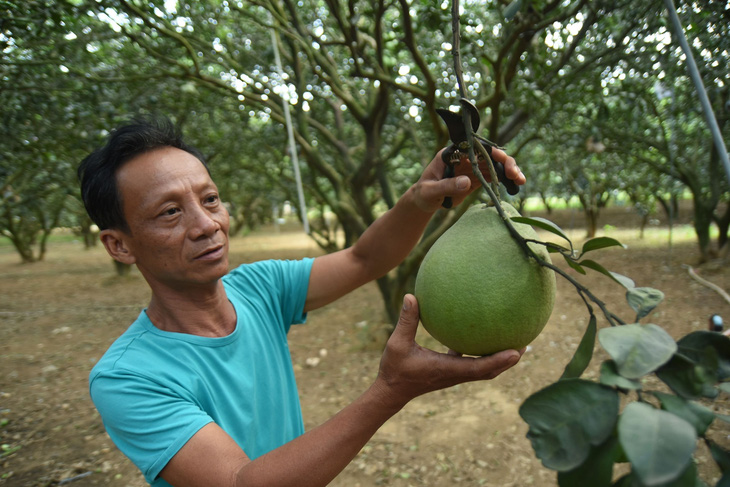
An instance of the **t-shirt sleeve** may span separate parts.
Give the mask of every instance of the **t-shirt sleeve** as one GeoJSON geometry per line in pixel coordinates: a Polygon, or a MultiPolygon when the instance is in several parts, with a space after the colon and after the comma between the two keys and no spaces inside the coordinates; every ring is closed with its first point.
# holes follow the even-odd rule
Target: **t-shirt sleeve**
{"type": "Polygon", "coordinates": [[[306,314],[304,310],[308,290],[313,258],[306,258],[301,260],[266,260],[240,266],[226,276],[227,282],[238,290],[242,296],[249,297],[257,294],[256,302],[269,304],[275,306],[276,310],[270,309],[268,313],[272,316],[279,316],[287,332],[291,324],[298,324],[306,322],[306,314]]]}
{"type": "Polygon", "coordinates": [[[205,425],[213,421],[211,417],[202,410],[190,398],[184,398],[152,380],[123,370],[115,370],[93,378],[90,387],[91,398],[103,419],[105,428],[115,444],[141,471],[149,483],[153,483],[161,471],[186,442],[205,425]]]}

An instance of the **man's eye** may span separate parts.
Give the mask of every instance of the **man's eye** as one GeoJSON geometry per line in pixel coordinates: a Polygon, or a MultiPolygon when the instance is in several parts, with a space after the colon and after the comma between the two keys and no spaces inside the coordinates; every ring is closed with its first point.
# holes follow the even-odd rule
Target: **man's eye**
{"type": "Polygon", "coordinates": [[[179,209],[174,207],[166,210],[165,211],[163,214],[168,216],[172,216],[179,212],[179,209]]]}
{"type": "Polygon", "coordinates": [[[209,203],[213,203],[217,202],[219,198],[218,197],[217,195],[211,195],[206,198],[206,202],[209,203]]]}

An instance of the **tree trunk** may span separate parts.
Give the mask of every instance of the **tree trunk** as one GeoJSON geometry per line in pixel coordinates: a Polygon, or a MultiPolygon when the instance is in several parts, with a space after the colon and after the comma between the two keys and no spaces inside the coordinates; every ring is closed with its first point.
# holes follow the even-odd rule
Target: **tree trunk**
{"type": "Polygon", "coordinates": [[[132,266],[131,265],[122,263],[118,261],[114,260],[113,262],[115,267],[116,274],[120,277],[124,277],[130,274],[132,266]]]}
{"type": "Polygon", "coordinates": [[[694,201],[694,227],[697,235],[701,262],[705,262],[716,256],[716,255],[712,248],[712,244],[710,234],[710,230],[712,222],[712,209],[706,208],[695,196],[694,201]]]}
{"type": "Polygon", "coordinates": [[[97,234],[94,233],[89,231],[83,235],[84,245],[86,249],[88,249],[96,247],[99,241],[98,237],[97,239],[97,234]]]}
{"type": "Polygon", "coordinates": [[[591,205],[587,205],[589,206],[584,207],[584,211],[586,223],[586,239],[594,238],[596,235],[598,223],[599,213],[599,209],[591,205]]]}
{"type": "Polygon", "coordinates": [[[539,194],[543,204],[546,210],[548,215],[552,215],[552,208],[549,202],[549,199],[547,195],[542,191],[539,192],[539,194]]]}
{"type": "Polygon", "coordinates": [[[643,213],[645,214],[641,215],[640,230],[639,239],[644,239],[645,233],[645,229],[647,225],[649,218],[649,214],[647,213],[643,213]]]}
{"type": "Polygon", "coordinates": [[[659,195],[656,195],[656,199],[657,199],[664,210],[667,218],[668,228],[668,247],[670,251],[670,260],[671,258],[673,230],[673,226],[675,219],[678,215],[678,205],[676,195],[672,195],[669,201],[659,195]]]}
{"type": "Polygon", "coordinates": [[[719,229],[718,242],[717,248],[722,249],[726,247],[728,243],[728,232],[730,229],[730,204],[726,204],[724,212],[720,215],[714,214],[713,219],[719,229]]]}
{"type": "Polygon", "coordinates": [[[11,238],[13,245],[20,256],[22,263],[27,264],[36,262],[36,259],[33,253],[32,245],[27,245],[27,243],[21,239],[15,238],[11,238]]]}

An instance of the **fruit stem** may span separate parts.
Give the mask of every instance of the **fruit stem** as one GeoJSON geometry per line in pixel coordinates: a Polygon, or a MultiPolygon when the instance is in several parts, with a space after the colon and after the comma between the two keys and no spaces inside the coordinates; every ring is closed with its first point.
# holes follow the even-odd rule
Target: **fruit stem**
{"type": "MultiPolygon", "coordinates": [[[[460,95],[462,122],[464,125],[468,148],[468,154],[469,160],[475,173],[480,172],[477,162],[477,158],[474,150],[475,144],[471,116],[463,80],[463,72],[461,64],[460,44],[461,46],[460,27],[459,0],[452,0],[452,28],[453,34],[452,51],[455,75],[457,79],[460,95]]],[[[486,162],[492,182],[494,186],[493,191],[489,193],[492,200],[501,213],[501,208],[499,204],[500,199],[498,195],[498,178],[495,171],[492,160],[488,153],[481,143],[477,142],[476,146],[479,150],[481,155],[486,162]]]]}

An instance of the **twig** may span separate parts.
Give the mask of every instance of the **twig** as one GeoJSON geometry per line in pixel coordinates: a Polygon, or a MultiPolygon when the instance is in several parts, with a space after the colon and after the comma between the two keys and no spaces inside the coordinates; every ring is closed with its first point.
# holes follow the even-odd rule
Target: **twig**
{"type": "Polygon", "coordinates": [[[82,479],[87,477],[93,474],[93,472],[92,471],[88,471],[81,474],[77,475],[76,476],[64,479],[59,482],[59,485],[63,485],[82,479]]]}
{"type": "Polygon", "coordinates": [[[688,272],[691,277],[704,286],[708,287],[716,292],[730,305],[730,295],[724,290],[717,285],[699,276],[694,270],[692,266],[687,265],[688,272]]]}

